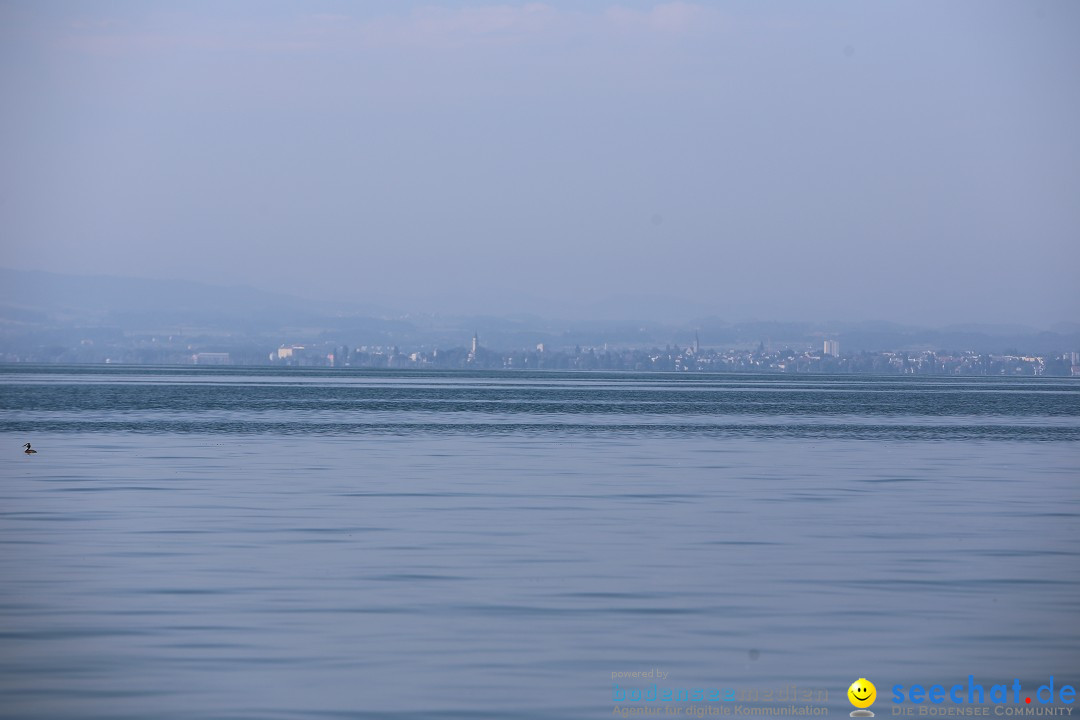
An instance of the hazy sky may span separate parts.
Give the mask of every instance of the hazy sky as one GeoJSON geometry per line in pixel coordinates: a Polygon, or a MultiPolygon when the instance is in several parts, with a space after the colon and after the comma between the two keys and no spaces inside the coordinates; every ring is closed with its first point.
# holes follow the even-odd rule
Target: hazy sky
{"type": "Polygon", "coordinates": [[[138,2],[0,2],[0,266],[190,280],[281,289],[312,297],[346,298],[413,310],[610,314],[619,301],[632,310],[643,295],[686,299],[689,316],[707,312],[726,319],[877,319],[936,324],[961,321],[1045,323],[1080,319],[1080,8],[1077,2],[600,2],[138,2]]]}

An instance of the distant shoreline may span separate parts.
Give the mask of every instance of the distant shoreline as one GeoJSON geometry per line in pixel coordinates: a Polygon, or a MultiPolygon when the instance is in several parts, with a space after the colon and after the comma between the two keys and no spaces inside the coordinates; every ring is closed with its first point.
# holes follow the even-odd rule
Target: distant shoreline
{"type": "Polygon", "coordinates": [[[350,374],[395,374],[412,375],[429,373],[438,375],[459,374],[542,374],[546,375],[573,374],[601,375],[712,376],[744,377],[757,376],[841,377],[848,376],[892,378],[985,378],[1018,379],[1025,378],[1080,379],[1080,373],[1058,374],[1043,372],[1011,373],[988,373],[968,372],[948,373],[925,370],[912,372],[884,372],[868,370],[782,370],[766,368],[748,369],[662,369],[522,367],[348,366],[222,363],[217,364],[173,363],[89,362],[0,361],[0,370],[71,369],[121,369],[172,370],[190,372],[221,372],[268,371],[286,373],[309,373],[321,375],[350,374]]]}

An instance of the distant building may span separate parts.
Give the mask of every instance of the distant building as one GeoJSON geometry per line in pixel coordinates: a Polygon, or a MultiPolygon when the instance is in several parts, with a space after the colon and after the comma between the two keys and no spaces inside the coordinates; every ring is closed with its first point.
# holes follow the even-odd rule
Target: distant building
{"type": "Polygon", "coordinates": [[[304,353],[305,347],[296,345],[292,346],[282,346],[270,353],[270,361],[289,361],[298,360],[304,353]]]}
{"type": "Polygon", "coordinates": [[[839,342],[835,340],[825,340],[823,350],[824,354],[834,357],[839,357],[840,353],[839,342]]]}

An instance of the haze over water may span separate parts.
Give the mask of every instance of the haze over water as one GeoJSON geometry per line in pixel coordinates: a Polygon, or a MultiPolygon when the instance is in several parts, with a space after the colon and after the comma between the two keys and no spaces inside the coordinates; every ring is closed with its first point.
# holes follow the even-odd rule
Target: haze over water
{"type": "Polygon", "coordinates": [[[611,716],[612,672],[663,668],[673,685],[828,688],[832,714],[849,711],[843,691],[855,677],[872,678],[883,699],[893,683],[1024,682],[1067,681],[1080,665],[1080,491],[1077,487],[1080,385],[1052,380],[480,373],[422,373],[5,367],[0,370],[0,479],[0,716],[15,718],[531,718],[611,716]],[[25,458],[16,448],[29,440],[41,453],[25,458]]]}

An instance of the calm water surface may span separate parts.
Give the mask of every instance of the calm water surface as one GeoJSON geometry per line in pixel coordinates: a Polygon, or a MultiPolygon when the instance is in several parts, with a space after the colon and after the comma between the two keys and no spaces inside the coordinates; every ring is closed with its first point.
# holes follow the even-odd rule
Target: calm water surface
{"type": "Polygon", "coordinates": [[[558,374],[487,374],[6,367],[0,373],[0,652],[0,717],[18,718],[611,718],[614,672],[662,668],[673,685],[828,688],[831,716],[847,717],[846,688],[858,676],[874,679],[883,700],[894,683],[964,682],[970,673],[991,682],[1080,681],[1080,382],[1060,380],[558,374]],[[18,447],[29,440],[41,453],[25,458],[18,447]]]}

